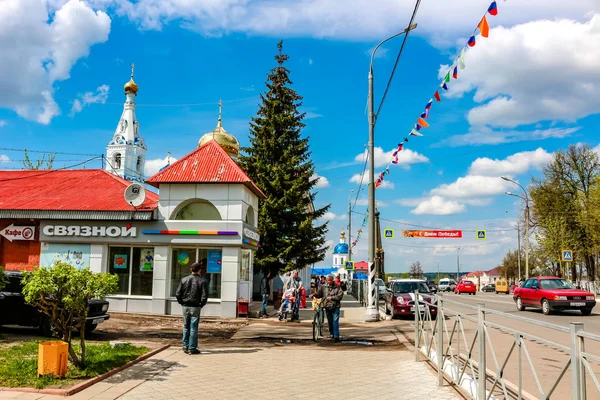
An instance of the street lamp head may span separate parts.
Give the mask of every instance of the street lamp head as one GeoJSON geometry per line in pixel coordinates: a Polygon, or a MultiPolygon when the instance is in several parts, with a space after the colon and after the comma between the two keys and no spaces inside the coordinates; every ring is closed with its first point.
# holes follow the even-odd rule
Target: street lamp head
{"type": "Polygon", "coordinates": [[[505,194],[508,195],[514,196],[515,194],[511,192],[507,191],[506,190],[505,194]]]}
{"type": "Polygon", "coordinates": [[[512,181],[510,179],[505,176],[501,176],[502,179],[506,181],[512,181]]]}

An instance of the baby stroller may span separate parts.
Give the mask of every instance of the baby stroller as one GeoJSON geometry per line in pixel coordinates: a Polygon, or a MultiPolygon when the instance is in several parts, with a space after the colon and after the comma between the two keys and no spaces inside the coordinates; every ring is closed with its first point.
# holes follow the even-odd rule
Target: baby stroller
{"type": "Polygon", "coordinates": [[[293,288],[289,288],[283,293],[281,306],[279,310],[279,321],[287,320],[288,315],[293,315],[293,307],[296,300],[295,294],[295,290],[293,288]]]}

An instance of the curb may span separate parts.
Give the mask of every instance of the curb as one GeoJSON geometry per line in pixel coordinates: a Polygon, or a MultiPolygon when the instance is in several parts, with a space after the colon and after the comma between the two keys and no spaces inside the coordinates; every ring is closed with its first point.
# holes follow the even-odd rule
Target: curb
{"type": "Polygon", "coordinates": [[[88,380],[80,383],[68,389],[46,389],[22,388],[0,387],[0,392],[5,391],[46,394],[50,395],[69,396],[73,395],[119,372],[151,357],[171,347],[170,345],[164,345],[143,355],[127,363],[88,380]]]}

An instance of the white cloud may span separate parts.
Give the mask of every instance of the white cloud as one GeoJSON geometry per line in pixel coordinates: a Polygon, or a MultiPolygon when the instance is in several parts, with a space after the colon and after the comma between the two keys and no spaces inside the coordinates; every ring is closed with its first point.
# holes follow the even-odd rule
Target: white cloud
{"type": "Polygon", "coordinates": [[[441,215],[448,215],[461,213],[466,211],[466,207],[464,205],[454,201],[447,200],[439,196],[433,196],[428,199],[423,201],[414,209],[410,211],[412,214],[416,214],[420,215],[424,214],[441,215]]]}
{"type": "MultiPolygon", "coordinates": [[[[240,0],[91,0],[99,4],[116,4],[118,14],[125,14],[138,23],[145,29],[161,29],[165,24],[174,21],[189,29],[213,36],[240,32],[255,35],[352,39],[363,41],[385,37],[401,28],[398,16],[409,16],[413,9],[414,3],[401,0],[346,0],[341,7],[340,2],[328,0],[256,0],[252,1],[240,0]]],[[[418,20],[419,26],[413,33],[428,36],[439,42],[447,43],[448,37],[456,37],[473,28],[473,22],[479,20],[487,5],[479,0],[463,0],[451,2],[423,2],[419,11],[418,20]]],[[[529,0],[525,2],[499,3],[499,15],[494,17],[494,23],[506,26],[541,18],[554,18],[558,15],[581,20],[588,12],[600,9],[596,0],[579,0],[575,2],[567,2],[559,0],[529,0]]]]}
{"type": "MultiPolygon", "coordinates": [[[[368,185],[369,179],[369,170],[365,170],[365,172],[364,176],[361,174],[356,174],[352,176],[349,182],[354,183],[361,184],[361,179],[363,185],[368,185]]],[[[384,180],[378,189],[394,189],[395,187],[394,183],[384,179],[384,180]]],[[[375,178],[376,180],[377,178],[377,174],[375,178]]]]}
{"type": "MultiPolygon", "coordinates": [[[[410,168],[410,164],[425,163],[429,162],[429,159],[425,156],[409,149],[405,149],[398,153],[398,165],[406,169],[410,168]]],[[[385,153],[381,147],[374,147],[374,159],[375,167],[378,168],[386,166],[392,159],[393,153],[396,149],[393,149],[385,153]]],[[[367,149],[364,152],[355,156],[355,161],[360,162],[364,162],[367,156],[367,149]]]]}
{"type": "Polygon", "coordinates": [[[329,180],[326,177],[320,176],[319,175],[315,173],[311,178],[311,181],[317,180],[316,185],[315,183],[315,188],[325,188],[330,186],[329,180]]]}
{"type": "Polygon", "coordinates": [[[486,126],[471,128],[469,133],[451,136],[433,145],[433,147],[444,147],[442,146],[457,147],[471,145],[491,145],[527,141],[545,140],[551,138],[565,138],[578,131],[580,127],[568,128],[560,128],[538,129],[530,131],[504,130],[494,130],[486,126]]]}
{"type": "Polygon", "coordinates": [[[68,79],[72,67],[79,59],[88,55],[92,45],[104,42],[108,39],[111,21],[104,11],[95,11],[83,1],[77,0],[54,2],[47,7],[46,1],[34,0],[3,0],[0,4],[0,46],[2,50],[2,61],[0,65],[0,107],[9,108],[24,118],[33,120],[46,125],[61,112],[53,97],[55,82],[68,79]]]}
{"type": "Polygon", "coordinates": [[[323,216],[322,218],[329,221],[334,220],[343,220],[347,219],[347,216],[342,214],[343,215],[338,215],[332,212],[326,212],[323,216]]]}
{"type": "Polygon", "coordinates": [[[509,156],[502,160],[496,159],[492,159],[485,157],[476,159],[471,165],[468,172],[470,175],[501,176],[505,175],[512,176],[524,173],[532,169],[539,169],[548,164],[553,160],[553,155],[540,147],[534,151],[520,152],[509,156]]]}
{"type": "Polygon", "coordinates": [[[313,112],[306,112],[304,118],[307,119],[312,119],[319,118],[324,117],[322,116],[324,115],[313,112]]]}
{"type": "Polygon", "coordinates": [[[9,123],[5,120],[0,120],[0,127],[3,127],[7,125],[9,123]]]}
{"type": "MultiPolygon", "coordinates": [[[[167,155],[167,157],[148,160],[145,161],[145,168],[144,172],[147,177],[151,176],[157,173],[159,170],[167,165],[169,158],[167,155]]],[[[171,156],[170,159],[171,165],[178,160],[171,156]]]]}
{"type": "Polygon", "coordinates": [[[312,58],[308,60],[308,64],[311,65],[314,63],[313,59],[312,58]]]}
{"type": "Polygon", "coordinates": [[[109,90],[110,89],[108,85],[102,85],[96,89],[96,93],[92,92],[87,92],[79,96],[79,98],[74,101],[71,110],[70,115],[73,116],[77,113],[82,111],[83,107],[88,105],[97,103],[104,104],[108,98],[109,90]]]}
{"type": "MultiPolygon", "coordinates": [[[[572,121],[600,112],[600,98],[596,95],[600,90],[600,14],[595,14],[584,23],[565,19],[555,20],[537,20],[510,28],[499,26],[491,30],[489,39],[477,37],[480,43],[466,52],[466,69],[461,72],[460,79],[451,82],[449,96],[457,97],[474,90],[474,100],[482,104],[468,112],[468,121],[475,126],[485,125],[501,127],[511,127],[543,121],[572,121]]],[[[590,5],[587,11],[598,10],[600,3],[596,2],[595,6],[590,5]]],[[[440,69],[440,77],[446,74],[447,66],[440,69]]],[[[565,18],[565,12],[555,14],[565,18]]]]}
{"type": "Polygon", "coordinates": [[[499,177],[494,177],[475,175],[466,175],[468,176],[458,178],[456,181],[450,184],[444,184],[430,191],[430,194],[440,196],[453,198],[468,199],[475,197],[482,197],[502,194],[511,189],[514,184],[503,180],[499,177]]]}
{"type": "MultiPolygon", "coordinates": [[[[367,198],[357,199],[356,205],[363,206],[368,206],[368,200],[367,198]]],[[[381,208],[388,207],[388,202],[376,199],[376,206],[381,208]]],[[[354,201],[351,202],[354,204],[354,201]]]]}
{"type": "Polygon", "coordinates": [[[1,154],[0,155],[0,162],[5,162],[3,163],[9,162],[11,161],[9,157],[7,155],[1,154]]]}

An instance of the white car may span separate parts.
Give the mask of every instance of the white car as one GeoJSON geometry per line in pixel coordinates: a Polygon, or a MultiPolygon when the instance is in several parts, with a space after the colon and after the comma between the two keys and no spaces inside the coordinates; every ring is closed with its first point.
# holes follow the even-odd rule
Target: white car
{"type": "Polygon", "coordinates": [[[440,279],[438,286],[438,292],[453,292],[456,286],[457,285],[455,280],[454,279],[444,278],[445,279],[440,279]]]}
{"type": "Polygon", "coordinates": [[[375,284],[377,287],[379,298],[384,298],[386,294],[386,287],[384,282],[383,279],[379,278],[376,278],[375,280],[375,284]]]}

